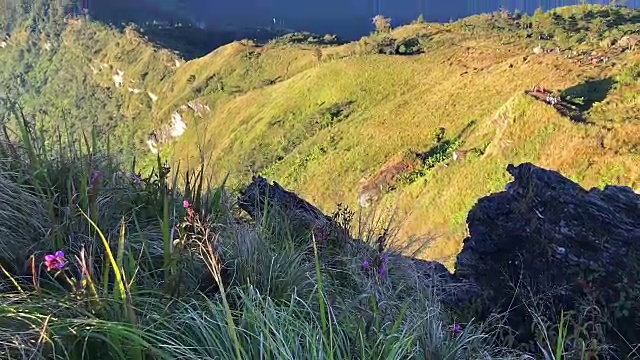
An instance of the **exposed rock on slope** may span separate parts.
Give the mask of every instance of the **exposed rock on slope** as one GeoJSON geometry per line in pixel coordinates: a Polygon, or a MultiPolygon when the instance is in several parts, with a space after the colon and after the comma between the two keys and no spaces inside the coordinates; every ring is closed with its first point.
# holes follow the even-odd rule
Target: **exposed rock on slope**
{"type": "Polygon", "coordinates": [[[358,198],[360,206],[365,207],[369,205],[370,201],[379,197],[385,190],[393,187],[399,180],[401,176],[419,168],[422,164],[420,158],[412,151],[405,151],[393,157],[389,160],[369,179],[361,179],[358,194],[358,198]]]}
{"type": "Polygon", "coordinates": [[[541,169],[529,163],[517,166],[509,165],[507,170],[514,178],[505,191],[482,198],[470,211],[467,221],[470,234],[457,258],[455,274],[457,278],[470,280],[480,288],[485,297],[487,310],[510,311],[509,324],[526,336],[533,320],[523,303],[532,300],[545,302],[552,309],[577,310],[582,300],[589,300],[603,309],[605,305],[611,311],[609,320],[628,341],[635,342],[639,340],[635,325],[640,323],[640,196],[629,187],[607,186],[602,190],[595,188],[588,191],[554,171],[541,169]]]}
{"type": "Polygon", "coordinates": [[[263,177],[257,176],[253,178],[253,182],[243,189],[239,203],[240,208],[249,214],[252,218],[256,218],[265,213],[269,209],[277,208],[285,213],[290,221],[309,228],[322,227],[330,226],[332,222],[330,217],[325,215],[318,209],[292,192],[288,191],[275,182],[271,184],[263,177]]]}
{"type": "Polygon", "coordinates": [[[183,114],[190,110],[193,112],[194,116],[201,117],[211,111],[209,106],[195,101],[191,101],[187,104],[182,106],[171,114],[171,118],[169,122],[164,124],[158,129],[149,134],[147,141],[148,146],[150,151],[156,155],[159,151],[161,146],[183,135],[187,128],[187,124],[185,121],[183,114]]]}

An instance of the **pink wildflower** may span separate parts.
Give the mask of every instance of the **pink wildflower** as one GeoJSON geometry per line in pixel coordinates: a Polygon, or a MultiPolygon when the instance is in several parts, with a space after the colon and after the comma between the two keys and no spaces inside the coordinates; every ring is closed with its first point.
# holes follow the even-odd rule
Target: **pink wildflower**
{"type": "Polygon", "coordinates": [[[184,200],[183,203],[183,207],[188,209],[189,208],[193,205],[189,202],[190,201],[184,200]]]}
{"type": "Polygon", "coordinates": [[[61,269],[65,267],[66,261],[64,257],[65,255],[63,251],[56,251],[55,254],[47,254],[44,259],[44,261],[48,271],[50,271],[56,269],[60,270],[61,269]]]}

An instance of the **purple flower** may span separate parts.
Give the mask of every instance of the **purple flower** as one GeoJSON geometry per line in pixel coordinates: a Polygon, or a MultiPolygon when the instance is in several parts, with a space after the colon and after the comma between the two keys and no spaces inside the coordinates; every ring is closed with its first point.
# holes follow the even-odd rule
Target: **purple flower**
{"type": "Polygon", "coordinates": [[[56,254],[47,254],[44,259],[44,262],[46,266],[48,271],[54,270],[55,269],[59,269],[57,270],[63,269],[66,263],[66,261],[64,257],[65,256],[64,252],[59,250],[54,253],[56,254]]]}
{"type": "Polygon", "coordinates": [[[370,264],[369,260],[366,259],[364,260],[362,265],[364,270],[367,271],[369,270],[370,264]]]}
{"type": "Polygon", "coordinates": [[[379,273],[380,275],[384,275],[387,271],[387,266],[389,262],[389,257],[388,253],[383,254],[382,263],[379,269],[379,273]]]}
{"type": "Polygon", "coordinates": [[[190,208],[192,205],[189,201],[185,200],[183,202],[183,207],[186,208],[190,208]]]}
{"type": "Polygon", "coordinates": [[[315,229],[313,232],[313,236],[315,240],[318,244],[323,245],[326,243],[327,237],[326,231],[322,228],[318,228],[320,229],[315,229]]]}
{"type": "Polygon", "coordinates": [[[461,334],[463,330],[461,325],[458,323],[454,323],[451,328],[453,333],[456,335],[457,335],[461,334]]]}
{"type": "Polygon", "coordinates": [[[99,182],[97,181],[103,177],[103,175],[100,171],[94,170],[96,171],[92,171],[91,175],[90,175],[88,187],[89,190],[93,190],[96,185],[99,182]]]}

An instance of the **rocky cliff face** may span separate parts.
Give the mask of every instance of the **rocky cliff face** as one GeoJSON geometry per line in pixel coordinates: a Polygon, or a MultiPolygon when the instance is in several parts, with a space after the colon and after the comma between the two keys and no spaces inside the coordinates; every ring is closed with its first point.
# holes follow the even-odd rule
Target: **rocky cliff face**
{"type": "MultiPolygon", "coordinates": [[[[509,312],[509,324],[526,337],[533,321],[530,311],[533,300],[544,304],[545,308],[568,311],[579,310],[586,302],[607,313],[600,314],[629,342],[637,342],[640,316],[640,196],[628,187],[608,186],[603,189],[586,190],[554,171],[545,170],[528,163],[517,166],[509,165],[507,170],[514,178],[505,191],[480,199],[470,212],[467,219],[469,234],[457,259],[455,277],[469,281],[480,288],[486,311],[509,312]]],[[[621,339],[609,328],[612,341],[617,342],[621,339]]]]}
{"type": "MultiPolygon", "coordinates": [[[[514,178],[505,191],[484,197],[472,208],[467,219],[469,234],[457,259],[455,274],[450,274],[438,263],[413,259],[420,269],[426,269],[425,277],[440,275],[449,288],[458,289],[442,299],[451,307],[467,314],[471,305],[475,309],[472,316],[484,320],[499,313],[518,343],[535,345],[537,336],[535,315],[543,315],[550,324],[560,318],[560,313],[575,314],[579,318],[570,331],[585,331],[588,340],[594,338],[614,345],[617,352],[623,356],[630,356],[625,344],[640,342],[640,239],[640,196],[632,188],[616,186],[586,190],[557,172],[539,168],[528,162],[517,166],[509,165],[507,170],[514,178]]],[[[278,205],[292,218],[313,227],[338,226],[309,203],[277,185],[269,185],[266,179],[258,177],[243,192],[240,206],[253,216],[263,211],[265,204],[278,205]]]]}

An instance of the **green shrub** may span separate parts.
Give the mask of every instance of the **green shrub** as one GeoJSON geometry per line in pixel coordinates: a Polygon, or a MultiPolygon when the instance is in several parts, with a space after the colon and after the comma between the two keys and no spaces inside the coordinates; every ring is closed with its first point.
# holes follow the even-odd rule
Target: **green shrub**
{"type": "Polygon", "coordinates": [[[620,73],[616,77],[616,82],[618,86],[626,86],[640,83],[640,64],[631,64],[633,65],[628,65],[624,67],[620,73]]]}
{"type": "Polygon", "coordinates": [[[400,55],[413,55],[421,53],[423,50],[420,41],[416,36],[411,38],[405,39],[397,43],[396,48],[397,48],[396,53],[400,55]]]}

